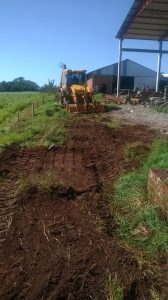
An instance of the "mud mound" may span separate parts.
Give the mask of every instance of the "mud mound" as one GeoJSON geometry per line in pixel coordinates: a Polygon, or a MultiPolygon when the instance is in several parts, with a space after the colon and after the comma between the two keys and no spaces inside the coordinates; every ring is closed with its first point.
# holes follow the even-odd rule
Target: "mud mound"
{"type": "MultiPolygon", "coordinates": [[[[153,133],[143,126],[128,126],[124,128],[111,129],[95,122],[84,120],[69,125],[70,139],[67,145],[63,147],[54,147],[49,149],[42,147],[31,149],[15,147],[7,149],[0,157],[0,224],[1,228],[0,235],[0,253],[1,257],[0,272],[0,280],[1,284],[0,299],[106,299],[106,281],[109,273],[118,278],[124,289],[124,299],[134,299],[143,297],[142,292],[149,283],[145,272],[139,268],[137,262],[130,252],[122,247],[119,242],[113,235],[114,221],[103,198],[103,188],[110,183],[115,181],[118,175],[125,170],[134,169],[140,163],[136,157],[128,162],[124,155],[124,146],[128,143],[142,142],[144,149],[148,149],[153,137],[153,133]],[[37,178],[38,174],[43,177],[43,189],[38,189],[38,182],[33,182],[32,178],[37,178]],[[24,182],[25,178],[30,178],[29,188],[25,188],[24,182]],[[48,181],[53,183],[48,185],[48,181]]],[[[146,289],[146,297],[148,297],[148,290],[146,289]]]]}

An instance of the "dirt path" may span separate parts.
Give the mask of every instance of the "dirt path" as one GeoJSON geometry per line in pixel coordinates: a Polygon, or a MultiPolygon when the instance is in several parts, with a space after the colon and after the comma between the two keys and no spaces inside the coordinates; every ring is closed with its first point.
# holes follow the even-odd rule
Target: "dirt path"
{"type": "MultiPolygon", "coordinates": [[[[150,127],[151,128],[156,130],[163,134],[168,135],[168,113],[161,113],[153,111],[149,107],[145,107],[142,105],[132,105],[128,104],[126,105],[121,105],[121,110],[119,110],[115,111],[115,115],[127,121],[129,121],[145,125],[150,127]]],[[[114,111],[111,112],[107,114],[109,115],[114,114],[114,111]]]]}
{"type": "Polygon", "coordinates": [[[9,148],[0,155],[0,172],[1,176],[0,187],[0,223],[2,227],[0,245],[0,299],[65,299],[69,300],[76,299],[107,299],[107,283],[108,273],[112,274],[113,278],[117,277],[124,290],[124,299],[149,299],[149,290],[152,285],[158,284],[153,273],[152,283],[151,276],[146,269],[139,265],[131,250],[125,249],[113,234],[115,226],[114,221],[103,196],[103,189],[109,184],[113,184],[117,178],[122,172],[136,168],[139,163],[137,158],[128,163],[124,157],[124,146],[128,143],[137,143],[137,151],[147,151],[155,134],[143,125],[136,125],[112,129],[102,124],[87,120],[79,120],[69,125],[70,139],[66,146],[62,147],[57,146],[49,149],[43,147],[34,149],[20,148],[16,146],[9,148]],[[25,189],[20,187],[20,177],[32,178],[49,171],[53,172],[64,185],[54,185],[51,190],[41,190],[32,185],[25,189]]]}

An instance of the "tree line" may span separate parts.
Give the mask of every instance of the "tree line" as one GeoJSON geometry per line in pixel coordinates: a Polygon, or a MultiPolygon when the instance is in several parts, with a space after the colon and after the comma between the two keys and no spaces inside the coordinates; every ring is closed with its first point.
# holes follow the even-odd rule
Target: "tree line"
{"type": "Polygon", "coordinates": [[[38,84],[32,81],[24,79],[23,77],[19,77],[11,81],[4,81],[0,82],[0,92],[19,92],[30,91],[34,91],[51,92],[56,91],[57,87],[54,83],[54,80],[48,80],[48,83],[40,87],[38,84]]]}

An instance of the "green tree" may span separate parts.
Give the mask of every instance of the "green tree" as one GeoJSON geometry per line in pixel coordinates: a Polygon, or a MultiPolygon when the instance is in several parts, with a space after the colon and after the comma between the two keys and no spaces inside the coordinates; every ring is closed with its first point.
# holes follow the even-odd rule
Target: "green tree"
{"type": "Polygon", "coordinates": [[[57,85],[56,87],[55,82],[54,80],[48,80],[48,84],[43,85],[40,89],[40,91],[44,92],[55,93],[56,93],[57,89],[57,85]]]}
{"type": "Polygon", "coordinates": [[[13,92],[30,91],[38,91],[39,89],[39,88],[38,84],[32,81],[28,80],[26,80],[22,77],[18,77],[12,81],[7,82],[5,81],[0,82],[0,92],[10,92],[15,91],[13,92]]]}

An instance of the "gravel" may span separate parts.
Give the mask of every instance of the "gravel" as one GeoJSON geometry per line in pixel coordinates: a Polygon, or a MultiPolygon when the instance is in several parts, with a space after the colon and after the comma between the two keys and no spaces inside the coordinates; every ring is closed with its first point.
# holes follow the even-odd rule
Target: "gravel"
{"type": "Polygon", "coordinates": [[[121,105],[121,109],[115,112],[116,115],[117,113],[117,116],[129,121],[129,120],[137,123],[146,125],[151,128],[154,129],[159,130],[161,134],[168,135],[168,113],[164,113],[156,112],[152,111],[151,108],[147,107],[145,107],[142,105],[133,105],[127,104],[125,105],[121,105]]]}

